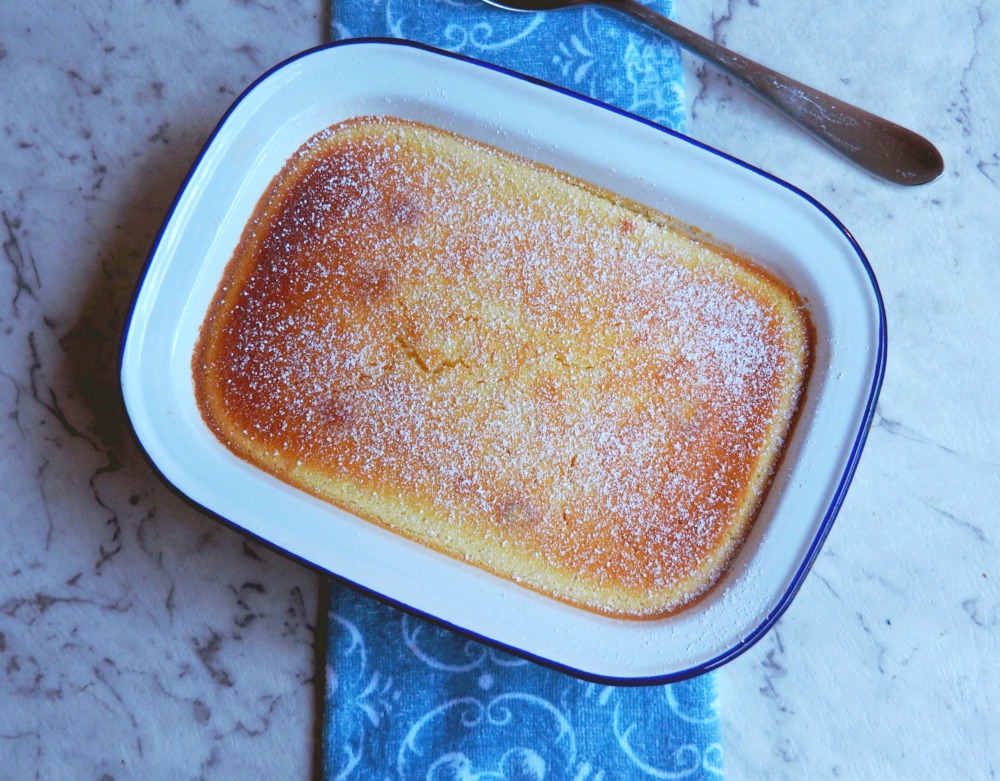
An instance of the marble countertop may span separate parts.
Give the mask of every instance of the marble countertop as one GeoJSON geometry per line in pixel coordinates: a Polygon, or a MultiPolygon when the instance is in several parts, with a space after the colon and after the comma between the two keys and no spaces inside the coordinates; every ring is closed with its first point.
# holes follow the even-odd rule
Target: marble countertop
{"type": "MultiPolygon", "coordinates": [[[[326,11],[316,0],[283,3],[180,1],[171,4],[3,3],[0,18],[0,536],[0,777],[58,779],[311,778],[316,744],[315,644],[321,577],[194,511],[159,482],[133,442],[118,399],[117,350],[133,287],[163,216],[200,147],[234,97],[269,66],[325,39],[326,11]]],[[[877,273],[887,307],[890,343],[886,380],[867,448],[837,523],[799,596],[772,632],[718,674],[728,778],[994,778],[1000,771],[1000,544],[1000,365],[996,350],[1000,261],[1000,14],[983,0],[838,0],[691,0],[677,3],[680,21],[784,72],[913,128],[937,142],[949,166],[940,181],[912,190],[884,184],[845,164],[714,72],[688,60],[689,135],[785,178],[820,200],[852,231],[877,273]]]]}

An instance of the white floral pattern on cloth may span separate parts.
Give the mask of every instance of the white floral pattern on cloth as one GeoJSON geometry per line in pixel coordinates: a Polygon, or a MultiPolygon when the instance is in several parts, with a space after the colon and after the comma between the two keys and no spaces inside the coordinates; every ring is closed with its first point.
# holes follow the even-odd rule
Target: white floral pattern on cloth
{"type": "MultiPolygon", "coordinates": [[[[512,656],[397,610],[336,583],[331,583],[323,738],[324,781],[610,781],[641,779],[721,780],[722,754],[713,675],[660,687],[617,688],[588,683],[512,656]]],[[[684,124],[682,65],[677,47],[616,14],[591,8],[541,14],[516,14],[487,7],[479,0],[333,0],[331,31],[335,39],[369,36],[404,38],[490,62],[556,84],[682,131],[684,124]]],[[[653,9],[669,14],[673,0],[645,0],[653,9]]]]}
{"type": "MultiPolygon", "coordinates": [[[[367,36],[392,37],[418,41],[438,48],[490,62],[559,85],[678,130],[684,127],[683,74],[678,47],[618,13],[593,7],[544,13],[513,13],[489,7],[480,0],[333,0],[331,32],[335,40],[367,36]]],[[[646,5],[669,15],[673,0],[646,0],[646,5]]]]}
{"type": "Polygon", "coordinates": [[[681,779],[699,781],[722,779],[722,758],[714,678],[710,675],[666,686],[619,688],[585,682],[518,658],[395,609],[333,582],[331,588],[324,734],[325,780],[332,781],[610,781],[614,779],[681,779]]]}

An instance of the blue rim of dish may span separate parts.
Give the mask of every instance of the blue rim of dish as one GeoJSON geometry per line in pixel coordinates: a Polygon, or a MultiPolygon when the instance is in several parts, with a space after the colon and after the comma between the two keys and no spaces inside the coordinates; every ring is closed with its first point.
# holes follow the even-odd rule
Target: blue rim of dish
{"type": "Polygon", "coordinates": [[[143,457],[165,485],[192,507],[240,533],[250,537],[285,556],[382,602],[483,643],[569,675],[600,684],[618,686],[647,686],[674,683],[713,671],[747,651],[769,631],[791,604],[815,561],[836,519],[854,475],[872,423],[885,372],[887,352],[887,323],[882,295],[871,265],[851,233],[827,208],[802,190],[748,163],[672,129],[585,95],[504,67],[414,41],[379,37],[365,37],[332,42],[307,49],[275,65],[260,76],[237,97],[209,135],[184,178],[153,241],[129,304],[119,348],[119,390],[131,433],[143,457]],[[700,148],[765,178],[804,199],[829,219],[852,247],[868,276],[878,311],[878,340],[874,375],[861,424],[850,452],[846,466],[816,535],[784,594],[751,633],[723,653],[692,667],[656,676],[625,678],[590,673],[510,646],[426,613],[345,578],[248,530],[195,501],[166,477],[144,447],[127,412],[124,396],[124,368],[125,350],[139,296],[164,234],[195,172],[220,131],[243,100],[274,74],[301,59],[329,49],[370,44],[397,46],[421,50],[494,71],[562,94],[626,117],[700,148]]]}

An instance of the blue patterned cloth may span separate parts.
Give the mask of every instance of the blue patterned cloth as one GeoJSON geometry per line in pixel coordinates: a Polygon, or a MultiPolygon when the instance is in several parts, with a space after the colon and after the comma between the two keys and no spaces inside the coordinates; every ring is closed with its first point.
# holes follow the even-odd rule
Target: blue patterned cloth
{"type": "MultiPolygon", "coordinates": [[[[568,88],[681,131],[685,121],[682,63],[677,46],[622,15],[592,6],[550,13],[514,13],[486,6],[481,0],[333,0],[331,32],[334,39],[370,36],[405,38],[499,65],[568,88]]],[[[646,4],[667,15],[672,9],[672,0],[647,0],[646,4]]]]}
{"type": "Polygon", "coordinates": [[[324,778],[368,781],[607,781],[641,779],[722,779],[722,756],[713,676],[709,675],[666,686],[624,688],[588,683],[497,650],[390,607],[342,586],[332,583],[326,672],[327,686],[324,731],[324,778]]]}
{"type": "MultiPolygon", "coordinates": [[[[619,688],[585,682],[500,651],[400,611],[332,581],[330,588],[323,750],[325,781],[608,781],[642,779],[722,779],[722,755],[714,677],[709,675],[666,686],[619,688]]],[[[588,8],[544,14],[516,14],[489,8],[477,0],[333,0],[331,32],[335,39],[366,36],[407,38],[504,66],[607,102],[676,129],[684,129],[683,78],[678,49],[611,12],[588,8]]],[[[671,0],[654,0],[648,4],[665,14],[671,11],[671,0]]]]}

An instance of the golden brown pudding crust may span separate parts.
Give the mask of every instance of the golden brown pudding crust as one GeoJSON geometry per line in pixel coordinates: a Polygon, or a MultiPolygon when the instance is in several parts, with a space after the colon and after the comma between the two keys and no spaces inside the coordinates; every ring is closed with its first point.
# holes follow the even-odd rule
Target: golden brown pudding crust
{"type": "Polygon", "coordinates": [[[811,324],[797,295],[768,273],[596,188],[486,145],[415,123],[369,116],[341,123],[311,139],[287,164],[258,203],[206,318],[192,364],[197,397],[205,421],[232,452],[281,479],[419,542],[572,604],[622,617],[658,617],[686,605],[715,583],[745,538],[781,454],[808,373],[811,324]]]}

